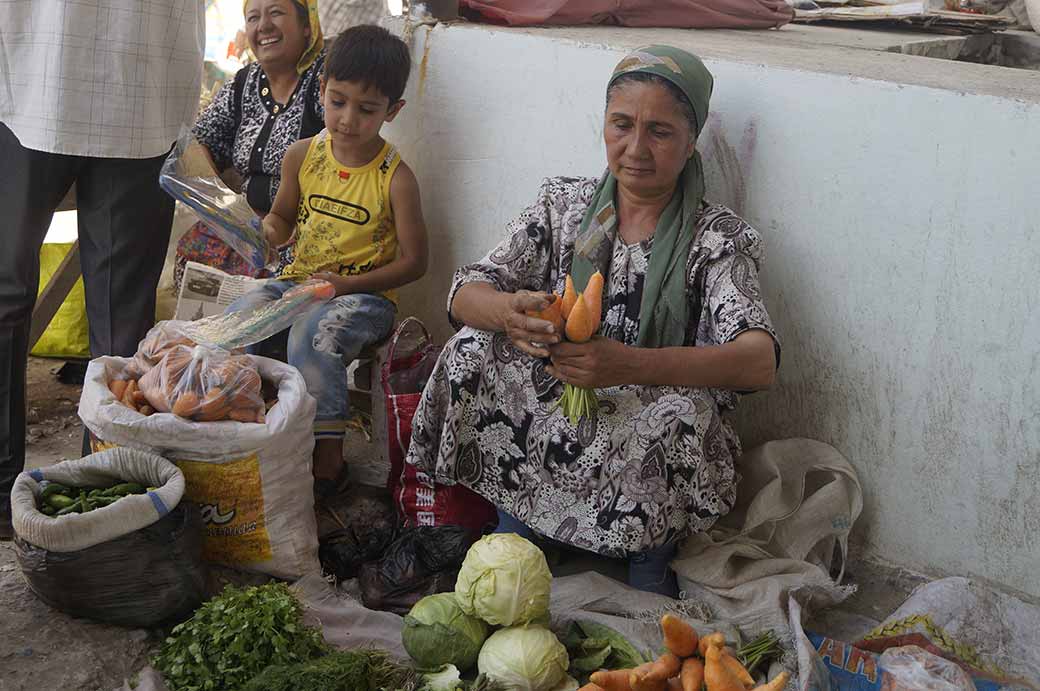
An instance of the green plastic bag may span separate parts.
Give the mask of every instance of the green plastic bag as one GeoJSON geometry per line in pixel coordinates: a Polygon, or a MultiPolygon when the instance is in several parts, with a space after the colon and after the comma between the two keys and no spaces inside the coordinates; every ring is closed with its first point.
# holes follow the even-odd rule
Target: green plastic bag
{"type": "MultiPolygon", "coordinates": [[[[31,351],[33,356],[72,359],[80,358],[89,359],[89,332],[86,311],[83,279],[80,277],[54,316],[49,325],[31,351]]],[[[40,255],[41,267],[38,294],[42,292],[72,247],[74,243],[47,243],[42,246],[40,255]]]]}

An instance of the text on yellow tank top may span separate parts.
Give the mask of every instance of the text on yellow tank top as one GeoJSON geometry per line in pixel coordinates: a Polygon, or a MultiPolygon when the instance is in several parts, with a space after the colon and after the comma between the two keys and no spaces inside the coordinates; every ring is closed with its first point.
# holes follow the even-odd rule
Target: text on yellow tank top
{"type": "MultiPolygon", "coordinates": [[[[299,173],[300,199],[293,261],[282,271],[282,279],[304,281],[316,272],[331,272],[346,276],[362,274],[385,265],[395,258],[398,244],[389,194],[390,182],[401,158],[395,148],[387,141],[377,156],[364,166],[354,168],[343,166],[334,158],[327,130],[323,130],[311,140],[299,173]]],[[[396,291],[385,291],[383,295],[396,302],[396,291]]]]}

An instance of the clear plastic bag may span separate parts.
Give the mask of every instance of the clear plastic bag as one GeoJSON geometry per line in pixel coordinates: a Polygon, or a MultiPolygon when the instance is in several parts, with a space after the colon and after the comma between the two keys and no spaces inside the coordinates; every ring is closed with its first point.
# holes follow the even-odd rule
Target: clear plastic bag
{"type": "Polygon", "coordinates": [[[170,195],[196,212],[208,228],[256,269],[264,268],[268,262],[269,246],[261,231],[260,220],[243,195],[237,194],[227,187],[213,168],[204,150],[189,130],[183,130],[173,150],[166,160],[160,172],[159,185],[170,195]]]}
{"type": "Polygon", "coordinates": [[[288,328],[303,315],[335,297],[335,289],[328,281],[310,280],[301,283],[288,291],[279,299],[252,308],[190,322],[180,322],[181,333],[198,343],[205,343],[231,350],[258,343],[288,328]]]}
{"type": "Polygon", "coordinates": [[[885,691],[974,691],[976,687],[971,678],[959,665],[929,652],[917,646],[905,646],[886,650],[880,657],[880,665],[883,671],[881,688],[885,691]]]}
{"type": "Polygon", "coordinates": [[[185,346],[192,347],[197,344],[184,333],[183,326],[188,322],[176,321],[164,321],[151,328],[141,342],[130,366],[121,373],[121,379],[131,379],[140,378],[158,364],[169,351],[178,346],[185,346]]]}
{"type": "Polygon", "coordinates": [[[260,374],[251,356],[230,354],[223,350],[201,346],[189,347],[181,345],[171,348],[159,363],[140,380],[140,388],[149,404],[158,412],[171,412],[180,417],[201,422],[226,421],[265,423],[265,405],[260,374]]]}

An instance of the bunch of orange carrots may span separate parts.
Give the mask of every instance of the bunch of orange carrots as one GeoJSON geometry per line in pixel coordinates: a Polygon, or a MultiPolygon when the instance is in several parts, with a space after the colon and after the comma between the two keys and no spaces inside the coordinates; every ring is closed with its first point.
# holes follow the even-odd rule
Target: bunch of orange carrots
{"type": "Polygon", "coordinates": [[[655,660],[635,668],[595,672],[590,677],[590,682],[578,691],[703,691],[782,691],[786,685],[789,677],[788,672],[782,672],[769,682],[758,686],[746,668],[740,663],[735,654],[726,644],[725,636],[717,631],[700,638],[694,628],[677,616],[666,614],[661,619],[664,647],[668,651],[655,660]]]}
{"type": "MultiPolygon", "coordinates": [[[[562,298],[553,293],[550,305],[545,310],[528,312],[528,316],[545,320],[553,324],[556,333],[565,335],[568,340],[575,343],[583,343],[589,341],[601,326],[602,298],[605,277],[597,270],[589,279],[584,291],[577,293],[571,275],[566,276],[565,289],[562,298]]],[[[598,409],[598,403],[594,390],[574,386],[570,384],[565,384],[564,393],[556,404],[575,426],[582,418],[593,415],[598,409]]]]}

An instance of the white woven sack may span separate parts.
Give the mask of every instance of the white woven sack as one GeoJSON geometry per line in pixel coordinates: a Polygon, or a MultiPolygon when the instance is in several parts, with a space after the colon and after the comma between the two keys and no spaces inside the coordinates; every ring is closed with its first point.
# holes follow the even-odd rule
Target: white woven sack
{"type": "Polygon", "coordinates": [[[87,428],[106,446],[123,446],[156,452],[177,465],[185,475],[185,499],[200,505],[204,527],[203,557],[208,561],[291,580],[319,571],[317,529],[313,506],[312,452],[314,443],[313,425],[317,402],[307,392],[303,377],[295,368],[269,358],[254,357],[262,378],[278,387],[278,403],[268,413],[264,424],[231,421],[195,422],[166,412],[145,416],[116,401],[108,387],[109,378],[118,377],[132,360],[105,356],[89,363],[78,413],[87,428]]]}
{"type": "Polygon", "coordinates": [[[185,477],[176,466],[158,455],[128,448],[116,448],[75,460],[63,462],[49,467],[23,472],[16,478],[11,497],[13,523],[16,534],[28,543],[54,552],[72,552],[86,549],[144,528],[162,518],[179,504],[185,489],[185,477]],[[43,479],[74,487],[108,487],[118,483],[133,482],[156,489],[145,494],[127,496],[112,504],[83,514],[74,513],[58,517],[49,517],[36,509],[43,479]]]}

